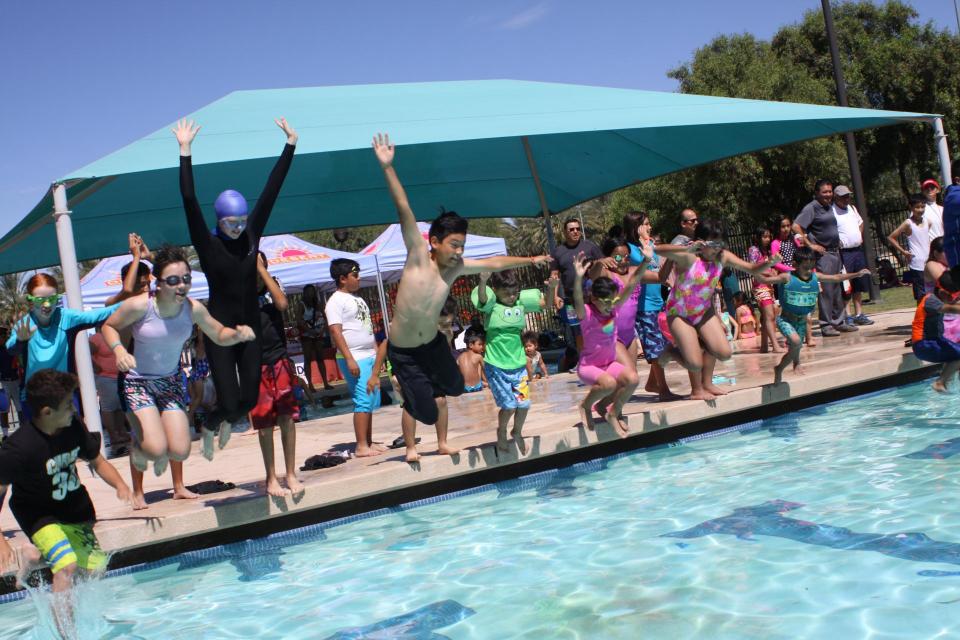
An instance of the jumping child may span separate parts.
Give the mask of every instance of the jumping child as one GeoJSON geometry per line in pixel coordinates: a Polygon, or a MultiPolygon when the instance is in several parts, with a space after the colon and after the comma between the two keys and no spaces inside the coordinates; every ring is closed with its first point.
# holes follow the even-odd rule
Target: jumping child
{"type": "Polygon", "coordinates": [[[807,317],[815,309],[820,289],[819,282],[840,282],[854,279],[871,273],[867,268],[855,273],[829,274],[819,274],[814,271],[818,255],[810,248],[805,246],[796,249],[793,257],[794,271],[780,274],[772,277],[760,276],[758,278],[769,285],[778,285],[782,286],[781,313],[776,320],[777,326],[787,341],[787,352],[774,369],[774,384],[780,384],[786,367],[792,362],[794,372],[802,376],[803,370],[800,361],[800,352],[806,332],[807,317]]]}
{"type": "MultiPolygon", "coordinates": [[[[90,496],[80,480],[76,466],[77,458],[92,462],[93,470],[116,491],[117,498],[128,503],[133,499],[131,491],[114,467],[100,454],[100,435],[89,433],[74,411],[73,395],[78,383],[74,374],[44,368],[34,373],[26,384],[26,401],[31,410],[31,419],[4,441],[0,453],[0,505],[9,485],[13,487],[10,507],[19,526],[40,552],[53,573],[53,615],[62,637],[76,637],[71,601],[67,593],[72,588],[75,574],[97,574],[106,567],[108,556],[101,550],[93,529],[96,515],[90,496]]],[[[13,551],[0,530],[0,573],[14,561],[13,551]]],[[[20,573],[23,578],[32,567],[28,566],[20,573]]]]}
{"type": "MultiPolygon", "coordinates": [[[[451,284],[460,276],[488,271],[500,271],[521,266],[549,263],[549,256],[525,257],[502,256],[476,260],[462,257],[469,222],[453,212],[446,212],[432,222],[426,241],[418,227],[406,194],[393,166],[395,150],[387,135],[379,134],[374,137],[372,146],[383,171],[391,197],[397,209],[407,256],[398,290],[387,350],[394,374],[399,380],[406,410],[413,419],[424,423],[437,425],[438,454],[454,455],[459,451],[446,443],[446,429],[441,432],[439,416],[446,413],[446,396],[460,396],[464,391],[464,381],[446,338],[437,331],[438,317],[448,297],[451,284]]],[[[415,445],[415,434],[409,420],[404,422],[406,460],[412,463],[420,460],[415,445]]]]}
{"type": "MultiPolygon", "coordinates": [[[[504,452],[508,451],[507,428],[512,416],[514,425],[511,434],[521,453],[526,453],[526,448],[521,432],[530,406],[529,380],[526,355],[522,342],[522,334],[526,327],[526,314],[540,311],[547,305],[543,293],[537,289],[520,289],[516,271],[506,270],[495,274],[481,273],[479,286],[472,292],[471,297],[476,307],[483,315],[487,344],[484,360],[484,372],[498,408],[497,448],[504,452]]],[[[554,300],[560,278],[554,277],[549,280],[549,300],[554,300]]]]}
{"type": "Polygon", "coordinates": [[[701,219],[695,233],[695,241],[688,246],[658,245],[656,251],[666,254],[675,262],[679,274],[676,285],[672,288],[666,305],[669,328],[676,342],[676,349],[672,352],[688,370],[700,374],[692,377],[691,399],[712,400],[726,392],[715,386],[712,380],[717,359],[725,361],[731,357],[732,350],[719,319],[715,314],[712,298],[724,267],[740,270],[751,275],[759,275],[780,261],[778,254],[759,264],[748,263],[725,249],[722,225],[718,220],[701,219]]]}
{"type": "Polygon", "coordinates": [[[629,291],[639,283],[653,254],[652,247],[648,245],[642,247],[644,261],[633,273],[622,288],[618,287],[612,279],[602,276],[592,281],[589,303],[584,303],[583,280],[591,262],[582,255],[574,261],[575,281],[573,294],[577,317],[580,321],[583,335],[583,345],[578,366],[578,378],[591,388],[579,407],[582,424],[589,429],[595,428],[592,413],[594,404],[620,437],[627,437],[628,431],[621,419],[622,406],[631,396],[639,381],[636,367],[625,367],[617,358],[617,314],[629,298],[629,291]],[[625,295],[619,295],[621,289],[625,295]]]}

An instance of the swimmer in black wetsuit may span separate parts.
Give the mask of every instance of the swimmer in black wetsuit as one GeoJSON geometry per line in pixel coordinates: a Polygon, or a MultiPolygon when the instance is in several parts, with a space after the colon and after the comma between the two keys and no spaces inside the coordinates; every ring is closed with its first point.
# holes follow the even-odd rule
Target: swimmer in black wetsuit
{"type": "MultiPolygon", "coordinates": [[[[191,154],[191,144],[200,128],[193,121],[181,120],[173,130],[180,147],[180,186],[191,240],[209,284],[209,313],[224,326],[248,325],[255,328],[257,340],[223,348],[205,339],[206,351],[218,398],[218,406],[207,422],[214,429],[220,424],[219,448],[225,447],[230,434],[230,423],[235,422],[255,406],[259,392],[261,356],[259,311],[256,273],[259,242],[292,161],[298,136],[285,119],[274,120],[287,136],[287,143],[252,211],[248,213],[246,199],[239,193],[230,189],[221,193],[214,205],[217,215],[217,227],[212,234],[205,221],[194,189],[191,154]]],[[[213,431],[204,431],[204,457],[213,458],[213,431]]]]}

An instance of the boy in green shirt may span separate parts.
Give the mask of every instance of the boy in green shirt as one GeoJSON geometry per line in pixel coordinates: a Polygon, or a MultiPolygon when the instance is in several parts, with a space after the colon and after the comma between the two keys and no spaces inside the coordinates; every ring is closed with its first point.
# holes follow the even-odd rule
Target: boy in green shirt
{"type": "MultiPolygon", "coordinates": [[[[514,423],[512,435],[521,453],[527,453],[522,436],[522,428],[530,406],[529,383],[526,355],[521,337],[526,327],[525,314],[539,311],[545,307],[544,293],[536,289],[526,289],[521,291],[515,270],[508,270],[492,274],[480,273],[480,286],[473,291],[471,296],[475,305],[482,314],[486,333],[486,350],[484,358],[484,369],[489,386],[499,409],[497,437],[497,448],[504,452],[508,451],[507,427],[512,416],[514,423]]],[[[560,280],[555,276],[549,280],[549,300],[553,300],[560,280]]]]}

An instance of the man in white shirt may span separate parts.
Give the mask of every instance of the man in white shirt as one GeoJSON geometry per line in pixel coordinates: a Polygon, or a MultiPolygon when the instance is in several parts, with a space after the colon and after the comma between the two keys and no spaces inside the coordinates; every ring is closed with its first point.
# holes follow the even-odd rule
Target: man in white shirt
{"type": "Polygon", "coordinates": [[[924,219],[930,224],[929,237],[931,241],[944,235],[943,214],[943,208],[937,202],[937,196],[941,190],[937,180],[929,179],[922,183],[921,189],[926,201],[924,213],[924,219]]]}
{"type": "Polygon", "coordinates": [[[354,405],[353,419],[356,439],[356,457],[378,456],[384,450],[372,442],[372,411],[380,407],[380,374],[386,354],[386,341],[376,344],[369,308],[365,301],[356,294],[360,287],[360,268],[357,262],[347,259],[336,259],[331,262],[330,273],[337,286],[337,291],[330,296],[326,304],[325,311],[331,339],[338,351],[337,364],[347,382],[352,394],[354,405]]]}
{"type": "MultiPolygon", "coordinates": [[[[844,270],[848,273],[855,273],[867,267],[863,246],[863,220],[859,213],[851,202],[852,193],[846,185],[838,185],[834,190],[832,209],[836,219],[840,243],[840,255],[844,270]]],[[[848,314],[848,322],[861,326],[875,324],[862,312],[862,294],[870,291],[870,276],[864,276],[850,281],[852,289],[853,316],[848,314]]]]}

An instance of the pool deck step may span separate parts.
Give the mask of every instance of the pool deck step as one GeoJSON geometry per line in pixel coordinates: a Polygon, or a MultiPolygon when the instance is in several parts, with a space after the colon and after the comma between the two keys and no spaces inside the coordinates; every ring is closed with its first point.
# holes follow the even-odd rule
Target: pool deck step
{"type": "MultiPolygon", "coordinates": [[[[256,432],[235,433],[228,446],[209,463],[201,457],[197,443],[184,469],[187,485],[216,480],[235,483],[236,488],[190,500],[172,500],[169,473],[158,479],[150,470],[145,479],[148,509],[135,511],[116,500],[113,490],[83,467],[79,471],[99,513],[96,531],[103,548],[114,553],[110,566],[124,566],[177,553],[349,515],[614,453],[677,440],[690,435],[771,416],[929,375],[933,369],[917,360],[902,342],[908,337],[912,310],[877,313],[875,325],[836,338],[816,338],[817,348],[805,348],[801,357],[807,374],[800,376],[788,370],[781,385],[772,385],[772,366],[782,356],[758,353],[756,347],[736,353],[730,361],[718,365],[716,374],[730,393],[710,402],[685,400],[661,403],[643,389],[648,366],[640,364],[641,386],[624,409],[631,435],[623,440],[604,422],[593,431],[581,427],[575,405],[586,391],[573,374],[558,374],[531,384],[533,405],[524,428],[525,452],[512,443],[507,453],[495,449],[496,409],[488,390],[449,399],[449,443],[462,451],[456,456],[437,455],[434,427],[419,425],[421,461],[413,466],[404,462],[402,448],[372,458],[352,459],[334,468],[297,472],[306,489],[300,497],[271,498],[264,495],[263,466],[256,432]]],[[[353,449],[352,413],[300,422],[297,427],[297,465],[312,455],[331,449],[353,449]]],[[[395,404],[374,413],[374,439],[389,444],[400,434],[400,408],[395,404]]],[[[18,553],[26,540],[7,508],[0,512],[0,524],[18,553]]],[[[686,372],[672,364],[667,375],[674,392],[689,391],[686,372]]],[[[279,434],[274,439],[278,474],[284,476],[279,434]]],[[[129,481],[128,458],[110,460],[129,481]]]]}

